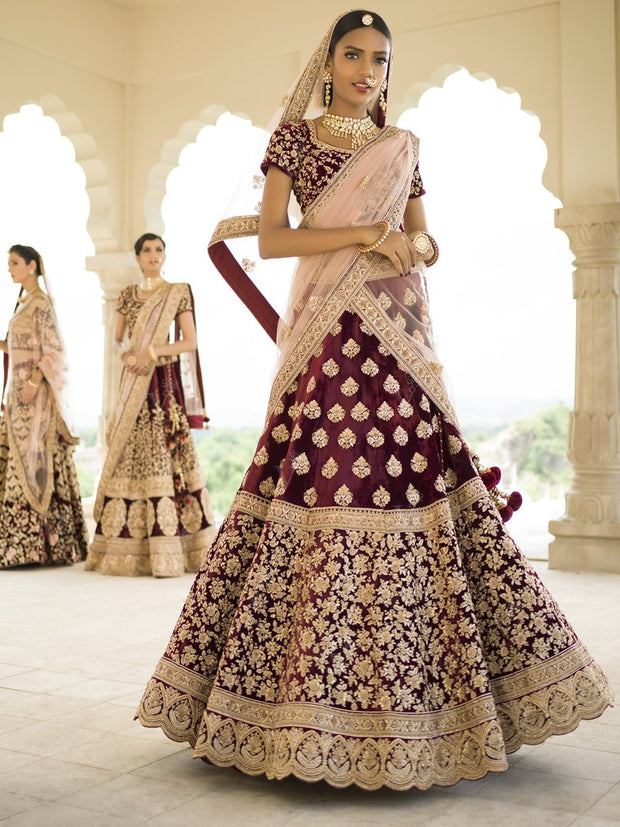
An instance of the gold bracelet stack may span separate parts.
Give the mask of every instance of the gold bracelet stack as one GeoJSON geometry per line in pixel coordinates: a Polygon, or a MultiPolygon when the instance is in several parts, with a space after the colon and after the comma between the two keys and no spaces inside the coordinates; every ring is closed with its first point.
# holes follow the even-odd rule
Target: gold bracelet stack
{"type": "Polygon", "coordinates": [[[380,237],[373,243],[369,245],[358,244],[359,251],[366,253],[373,251],[381,245],[385,241],[389,234],[390,230],[389,224],[385,221],[381,221],[374,224],[373,226],[382,230],[380,237]]]}
{"type": "Polygon", "coordinates": [[[439,251],[438,246],[434,238],[428,233],[424,231],[418,231],[412,236],[412,241],[416,250],[420,255],[424,255],[430,247],[434,251],[430,259],[424,261],[425,266],[429,267],[436,263],[439,256],[439,251]],[[419,240],[422,240],[423,244],[418,244],[419,240]]]}

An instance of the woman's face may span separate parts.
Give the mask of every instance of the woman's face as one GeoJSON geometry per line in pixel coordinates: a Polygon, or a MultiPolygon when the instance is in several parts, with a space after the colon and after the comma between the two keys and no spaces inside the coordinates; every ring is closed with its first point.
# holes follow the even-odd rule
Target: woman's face
{"type": "Polygon", "coordinates": [[[165,253],[163,243],[159,238],[154,240],[145,240],[140,252],[136,257],[139,266],[144,274],[159,274],[165,261],[165,253]]]}
{"type": "Polygon", "coordinates": [[[22,285],[30,280],[34,277],[36,280],[36,265],[35,261],[27,262],[22,257],[15,253],[9,253],[8,262],[8,270],[12,278],[14,283],[22,285]]]}
{"type": "Polygon", "coordinates": [[[335,45],[333,55],[328,58],[326,68],[331,72],[333,80],[331,109],[338,113],[339,109],[348,110],[369,110],[378,96],[380,85],[387,75],[390,52],[390,44],[387,37],[372,27],[361,27],[350,32],[341,38],[335,45]],[[367,82],[366,78],[371,78],[371,83],[367,82]],[[373,79],[377,80],[373,86],[373,79]]]}

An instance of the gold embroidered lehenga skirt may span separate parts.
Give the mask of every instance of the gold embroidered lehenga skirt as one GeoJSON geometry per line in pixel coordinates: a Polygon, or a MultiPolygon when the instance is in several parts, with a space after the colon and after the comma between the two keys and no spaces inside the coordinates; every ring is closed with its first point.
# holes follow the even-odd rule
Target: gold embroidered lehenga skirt
{"type": "Polygon", "coordinates": [[[283,396],[270,417],[236,499],[191,590],[167,648],[146,689],[137,714],[144,726],[161,727],[168,737],[192,744],[195,756],[212,763],[279,779],[291,774],[309,782],[323,779],[335,786],[411,788],[453,784],[507,768],[506,753],[574,729],[581,719],[597,717],[612,702],[608,683],[547,590],[510,538],[458,432],[357,315],[346,310],[283,396]]]}
{"type": "Polygon", "coordinates": [[[53,435],[52,464],[53,488],[49,505],[45,512],[38,511],[30,504],[24,492],[24,477],[20,470],[20,460],[16,453],[10,449],[8,417],[6,413],[0,423],[0,569],[30,564],[48,565],[69,564],[85,559],[88,543],[88,535],[83,513],[78,481],[72,454],[74,449],[63,437],[57,428],[53,435]]]}
{"type": "Polygon", "coordinates": [[[104,492],[102,512],[86,562],[86,569],[110,575],[136,576],[140,575],[177,576],[187,571],[197,572],[215,535],[214,522],[210,501],[183,405],[183,396],[178,373],[173,362],[156,367],[144,402],[133,425],[128,432],[122,455],[104,492]]]}

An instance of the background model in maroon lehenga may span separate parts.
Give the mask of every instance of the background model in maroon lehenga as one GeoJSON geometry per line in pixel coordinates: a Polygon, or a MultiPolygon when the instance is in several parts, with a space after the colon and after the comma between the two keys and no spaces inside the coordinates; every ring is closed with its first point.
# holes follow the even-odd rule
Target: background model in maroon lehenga
{"type": "MultiPolygon", "coordinates": [[[[329,146],[319,121],[304,121],[314,89],[322,92],[326,65],[333,77],[333,107],[349,112],[342,44],[362,62],[388,42],[380,17],[356,11],[341,18],[310,61],[270,142],[260,230],[262,249],[273,250],[298,238],[300,256],[289,312],[280,330],[281,363],[274,382],[264,431],[234,503],[190,592],[165,653],[148,685],[137,712],[141,722],[194,745],[194,755],[215,764],[279,779],[291,774],[307,781],[325,780],[336,786],[407,789],[451,784],[507,768],[506,753],[572,729],[583,719],[599,716],[612,700],[605,677],[509,535],[468,451],[445,391],[430,332],[423,270],[400,227],[412,234],[422,229],[416,138],[387,125],[352,152],[329,146]],[[281,176],[288,176],[304,212],[301,234],[274,223],[274,204],[286,190],[281,176]],[[359,252],[357,245],[369,246],[385,235],[377,249],[359,252]]],[[[373,72],[385,78],[386,69],[370,62],[373,72]]]]}
{"type": "Polygon", "coordinates": [[[182,366],[180,360],[195,359],[195,331],[192,294],[188,284],[165,282],[159,273],[164,259],[163,240],[152,234],[145,234],[136,243],[138,260],[145,274],[141,288],[133,284],[122,291],[117,304],[117,339],[125,367],[119,397],[108,435],[108,450],[98,489],[95,505],[96,529],[85,567],[110,575],[136,576],[140,575],[173,576],[199,569],[215,533],[210,502],[190,430],[190,421],[201,428],[204,418],[201,394],[192,379],[194,361],[182,366]],[[174,325],[173,341],[169,342],[169,330],[174,325]],[[128,345],[122,344],[125,332],[128,345]]]}

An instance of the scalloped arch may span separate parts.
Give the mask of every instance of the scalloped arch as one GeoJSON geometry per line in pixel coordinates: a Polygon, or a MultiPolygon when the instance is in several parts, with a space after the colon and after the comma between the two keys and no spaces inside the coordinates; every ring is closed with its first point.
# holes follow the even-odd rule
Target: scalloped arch
{"type": "MultiPolygon", "coordinates": [[[[471,77],[482,82],[492,80],[497,83],[496,79],[490,74],[483,72],[470,73],[465,65],[449,63],[443,65],[433,72],[429,81],[418,82],[409,86],[404,95],[399,101],[390,100],[390,107],[392,116],[395,122],[407,109],[418,107],[423,94],[430,89],[443,87],[448,77],[462,70],[467,71],[471,77]]],[[[522,102],[520,94],[513,87],[497,85],[498,90],[510,94],[517,94],[522,102]]],[[[536,114],[524,108],[521,103],[521,109],[529,114],[536,114]]]]}
{"type": "Polygon", "coordinates": [[[161,209],[163,200],[166,193],[166,183],[170,172],[178,166],[181,152],[188,145],[196,141],[198,135],[202,128],[208,125],[216,125],[217,121],[221,115],[230,112],[228,108],[218,104],[211,104],[200,112],[198,118],[187,121],[182,125],[176,137],[166,142],[161,151],[160,161],[150,169],[147,181],[147,188],[144,200],[144,208],[147,226],[155,233],[163,233],[164,229],[161,209]]]}
{"type": "Polygon", "coordinates": [[[80,118],[76,113],[68,111],[63,101],[55,94],[46,94],[40,100],[26,101],[40,106],[45,115],[52,117],[58,124],[61,134],[71,142],[74,148],[76,161],[84,171],[86,191],[90,205],[87,229],[98,253],[113,252],[119,249],[111,234],[111,200],[107,167],[98,156],[96,142],[90,134],[84,131],[80,118]]]}

